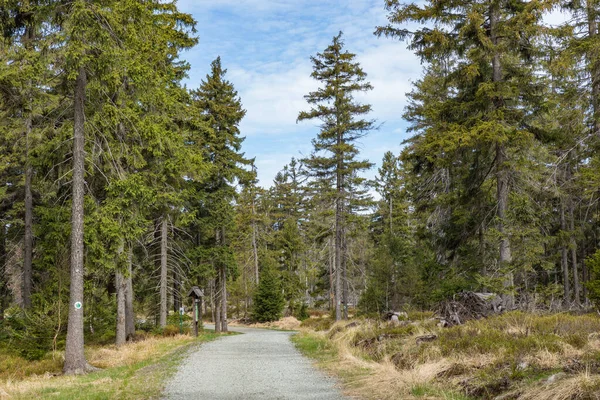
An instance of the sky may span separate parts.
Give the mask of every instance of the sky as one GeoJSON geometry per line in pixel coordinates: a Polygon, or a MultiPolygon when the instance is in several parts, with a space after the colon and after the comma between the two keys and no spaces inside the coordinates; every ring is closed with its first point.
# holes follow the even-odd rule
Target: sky
{"type": "Polygon", "coordinates": [[[319,87],[319,83],[310,77],[312,66],[310,58],[325,49],[339,31],[343,32],[346,49],[356,55],[375,90],[356,96],[361,102],[371,104],[373,109],[369,117],[377,121],[379,129],[362,138],[359,144],[362,156],[377,165],[364,175],[373,179],[384,153],[389,150],[399,154],[402,140],[407,139],[406,122],[401,119],[406,102],[405,94],[411,90],[411,83],[421,76],[421,66],[418,59],[407,49],[405,44],[388,38],[378,38],[373,35],[374,28],[387,22],[384,0],[178,0],[179,10],[191,14],[197,22],[198,45],[181,55],[192,65],[186,83],[189,88],[197,88],[210,70],[210,63],[220,55],[223,67],[227,69],[226,79],[233,83],[247,112],[240,126],[241,134],[246,137],[242,148],[248,158],[255,157],[260,186],[271,187],[274,176],[294,157],[298,159],[310,154],[312,147],[311,141],[319,131],[318,120],[296,123],[298,112],[310,109],[303,96],[319,87]]]}

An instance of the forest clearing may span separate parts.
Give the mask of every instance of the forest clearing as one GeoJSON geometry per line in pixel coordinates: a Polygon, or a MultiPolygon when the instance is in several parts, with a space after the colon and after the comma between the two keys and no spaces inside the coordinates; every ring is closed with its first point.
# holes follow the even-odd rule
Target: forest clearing
{"type": "Polygon", "coordinates": [[[405,4],[397,0],[210,1],[206,0],[0,0],[0,398],[150,398],[186,396],[201,389],[168,386],[182,376],[192,383],[194,371],[213,364],[222,373],[201,388],[208,397],[240,398],[245,388],[253,398],[308,398],[321,390],[329,397],[459,399],[600,399],[600,2],[555,0],[428,0],[405,4]],[[298,351],[336,378],[322,377],[298,351]]]}

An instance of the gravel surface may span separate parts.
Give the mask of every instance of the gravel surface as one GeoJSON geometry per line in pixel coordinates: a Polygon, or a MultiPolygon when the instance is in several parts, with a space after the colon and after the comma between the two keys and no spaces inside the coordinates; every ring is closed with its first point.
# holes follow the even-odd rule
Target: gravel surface
{"type": "Polygon", "coordinates": [[[232,399],[311,399],[336,400],[346,399],[335,386],[335,381],[314,369],[309,361],[300,354],[289,339],[293,332],[288,332],[260,329],[229,327],[229,330],[244,333],[240,335],[226,336],[204,344],[184,361],[175,375],[167,385],[165,392],[165,399],[205,399],[209,400],[232,399]]]}

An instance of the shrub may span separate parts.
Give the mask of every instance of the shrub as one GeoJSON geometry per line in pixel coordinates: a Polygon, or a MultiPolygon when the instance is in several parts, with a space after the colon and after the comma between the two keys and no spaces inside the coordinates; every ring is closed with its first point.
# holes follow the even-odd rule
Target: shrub
{"type": "MultiPolygon", "coordinates": [[[[54,336],[57,332],[58,322],[51,304],[42,304],[43,307],[38,310],[26,312],[17,307],[12,308],[7,312],[7,316],[4,320],[0,322],[0,339],[13,354],[17,354],[30,361],[42,359],[46,353],[53,349],[54,336]]],[[[57,347],[64,345],[64,336],[62,332],[58,332],[57,341],[57,347]]],[[[64,323],[63,328],[67,326],[64,323]]]]}
{"type": "Polygon", "coordinates": [[[306,303],[302,303],[298,308],[295,314],[295,316],[298,320],[303,321],[309,318],[310,316],[308,312],[308,307],[306,303]]]}

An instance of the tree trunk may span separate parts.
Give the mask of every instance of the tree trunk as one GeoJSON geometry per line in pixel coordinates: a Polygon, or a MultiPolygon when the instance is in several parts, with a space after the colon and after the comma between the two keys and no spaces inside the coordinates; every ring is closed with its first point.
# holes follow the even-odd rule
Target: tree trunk
{"type": "Polygon", "coordinates": [[[347,256],[346,258],[347,250],[346,234],[345,227],[342,231],[342,254],[344,255],[342,259],[342,290],[343,312],[343,319],[348,320],[348,291],[347,268],[347,256]]]}
{"type": "Polygon", "coordinates": [[[586,237],[584,236],[582,241],[581,258],[582,271],[583,293],[584,304],[587,305],[588,303],[587,283],[589,280],[589,274],[585,260],[587,252],[586,249],[586,237]]]}
{"type": "Polygon", "coordinates": [[[116,291],[117,315],[116,338],[115,345],[120,346],[126,343],[127,336],[126,327],[126,280],[122,272],[121,272],[118,267],[115,276],[116,291]]]}
{"type": "Polygon", "coordinates": [[[252,226],[252,247],[253,251],[254,273],[256,285],[258,288],[259,280],[259,262],[258,258],[257,235],[257,229],[255,219],[255,211],[254,196],[253,194],[252,203],[252,211],[253,215],[252,226]]]}
{"type": "MultiPolygon", "coordinates": [[[[336,181],[335,237],[335,292],[334,296],[335,300],[335,318],[337,322],[342,319],[341,299],[342,295],[342,269],[343,265],[342,258],[345,257],[342,250],[343,242],[343,176],[342,172],[343,164],[343,154],[337,154],[336,181]]],[[[341,132],[338,132],[337,143],[341,148],[342,140],[341,132]]]]}
{"type": "Polygon", "coordinates": [[[167,217],[163,216],[161,223],[161,238],[160,257],[161,261],[160,278],[160,327],[164,328],[167,324],[168,304],[167,290],[168,278],[167,252],[168,250],[168,224],[167,217]]]}
{"type": "Polygon", "coordinates": [[[220,334],[221,330],[221,310],[222,306],[221,291],[221,276],[220,271],[217,271],[215,282],[215,321],[214,320],[215,326],[215,332],[220,334]]]}
{"type": "MultiPolygon", "coordinates": [[[[569,306],[571,297],[570,290],[570,285],[568,265],[568,250],[565,244],[561,242],[561,268],[563,276],[563,280],[564,294],[563,299],[565,306],[569,306]]],[[[565,201],[561,198],[560,213],[560,218],[561,232],[563,233],[567,231],[566,221],[565,216],[565,208],[563,202],[565,201]]]]}
{"type": "Polygon", "coordinates": [[[335,306],[335,279],[334,275],[335,267],[335,253],[334,248],[333,241],[330,236],[328,240],[329,264],[329,311],[333,310],[335,306]]]}
{"type": "Polygon", "coordinates": [[[211,317],[211,321],[216,324],[215,307],[215,303],[216,299],[215,298],[215,280],[211,279],[209,284],[210,288],[210,297],[211,317]]]}
{"type": "Polygon", "coordinates": [[[226,277],[227,273],[226,266],[222,264],[221,271],[222,276],[221,280],[222,286],[222,310],[221,314],[222,318],[221,328],[222,332],[228,332],[227,315],[227,285],[226,287],[227,279],[226,277]]]}
{"type": "Polygon", "coordinates": [[[33,239],[33,212],[32,189],[32,181],[33,169],[30,163],[29,156],[30,147],[29,144],[32,128],[32,122],[31,113],[29,110],[26,122],[26,158],[25,181],[25,207],[24,230],[24,249],[23,272],[23,290],[22,294],[23,306],[26,310],[31,307],[32,280],[33,239]]]}
{"type": "Polygon", "coordinates": [[[80,67],[76,81],[74,101],[73,167],[72,190],[71,243],[70,288],[70,296],[68,322],[66,342],[64,370],[64,374],[81,374],[87,371],[87,365],[84,353],[84,326],[83,311],[84,279],[84,217],[85,161],[85,140],[84,125],[85,119],[84,106],[87,78],[85,69],[80,67]]]}
{"type": "Polygon", "coordinates": [[[580,288],[579,275],[577,263],[577,245],[575,237],[574,207],[572,197],[569,200],[569,219],[570,243],[571,261],[573,273],[573,283],[574,297],[575,305],[579,306],[581,305],[580,296],[580,288]]]}
{"type": "Polygon", "coordinates": [[[179,313],[180,311],[180,307],[182,306],[181,301],[181,284],[178,272],[175,268],[173,271],[173,306],[174,312],[179,313]]]}
{"type": "Polygon", "coordinates": [[[125,301],[125,320],[126,340],[129,341],[133,340],[135,336],[135,317],[133,305],[134,296],[133,289],[132,281],[133,259],[133,248],[130,244],[128,251],[127,266],[126,282],[125,301]]]}

